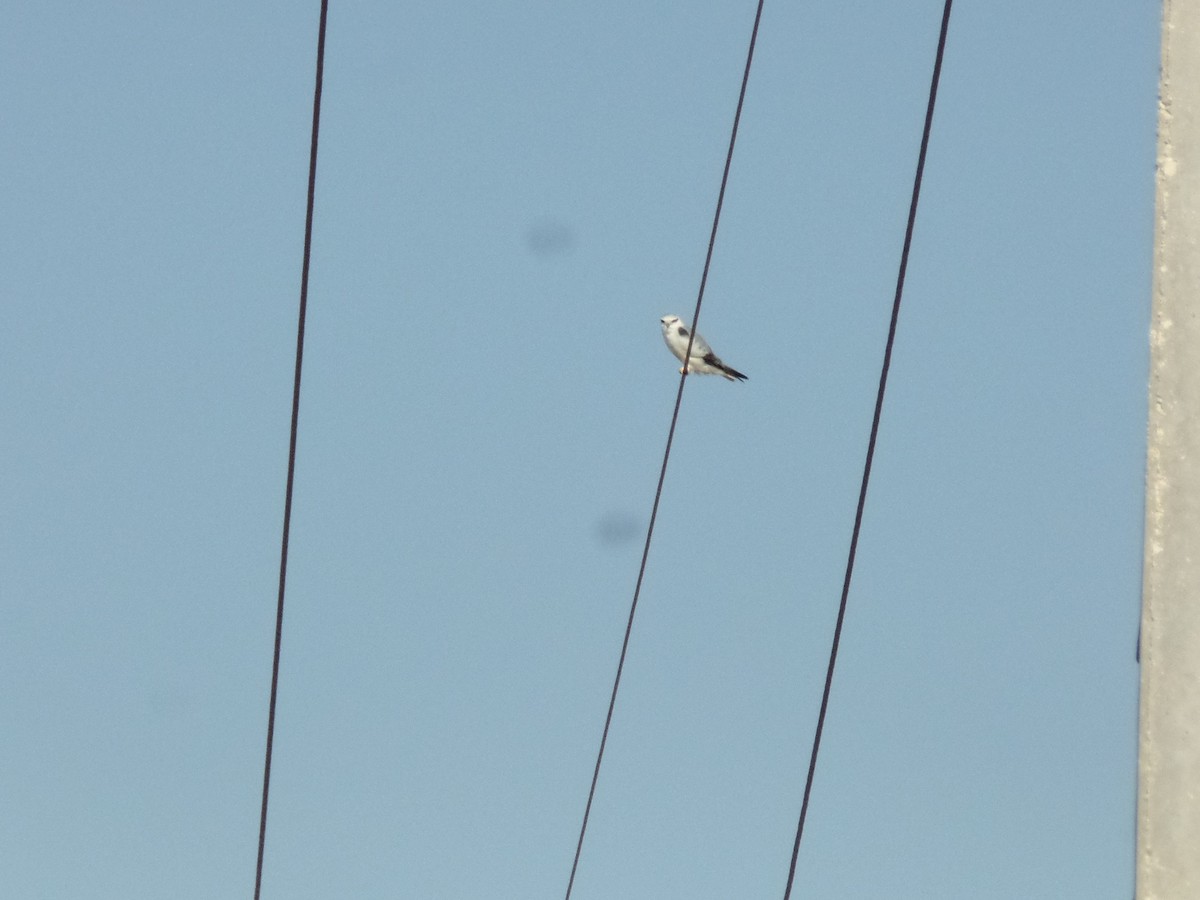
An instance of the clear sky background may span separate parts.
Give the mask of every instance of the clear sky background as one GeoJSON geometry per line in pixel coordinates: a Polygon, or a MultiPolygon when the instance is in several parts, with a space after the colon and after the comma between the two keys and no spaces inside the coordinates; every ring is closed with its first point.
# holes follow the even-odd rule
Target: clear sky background
{"type": "MultiPolygon", "coordinates": [[[[264,898],[555,898],[565,891],[679,376],[657,319],[693,309],[753,15],[753,2],[464,3],[335,3],[330,14],[297,477],[264,887],[264,898]]],[[[290,408],[318,3],[86,4],[10,3],[0,35],[0,367],[0,886],[12,898],[248,898],[253,886],[290,408]]],[[[1154,2],[958,2],[954,14],[858,565],[794,897],[1128,899],[1133,880],[1138,622],[1159,8],[1154,2]]],[[[641,602],[574,897],[593,898],[781,898],[845,561],[940,19],[941,2],[769,3],[766,7],[700,329],[749,382],[689,378],[641,602]]]]}

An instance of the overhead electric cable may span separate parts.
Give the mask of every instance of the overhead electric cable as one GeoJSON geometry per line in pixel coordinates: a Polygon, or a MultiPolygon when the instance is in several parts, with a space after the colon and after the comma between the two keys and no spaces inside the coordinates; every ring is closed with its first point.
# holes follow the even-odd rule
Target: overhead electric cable
{"type": "Polygon", "coordinates": [[[254,899],[259,900],[261,891],[274,729],[279,673],[291,513],[292,509],[305,326],[311,251],[316,172],[328,0],[321,0],[316,60],[305,227],[298,318],[288,460],[281,545],[275,633],[258,841],[254,899]]]}
{"type": "MultiPolygon", "coordinates": [[[[642,555],[601,739],[592,777],[564,900],[570,900],[614,710],[646,567],[688,370],[686,362],[681,369],[681,374],[642,555]]],[[[743,74],[701,279],[684,360],[690,360],[692,346],[697,332],[699,316],[710,267],[752,62],[763,8],[764,0],[758,1],[743,74]]]]}
{"type": "Polygon", "coordinates": [[[951,12],[952,0],[945,1],[922,134],[890,320],[880,376],[843,584],[817,723],[814,736],[801,808],[791,858],[784,899],[789,900],[793,885],[799,850],[810,800],[818,754],[829,702],[831,687],[846,610],[884,399],[914,228],[951,12]]]}

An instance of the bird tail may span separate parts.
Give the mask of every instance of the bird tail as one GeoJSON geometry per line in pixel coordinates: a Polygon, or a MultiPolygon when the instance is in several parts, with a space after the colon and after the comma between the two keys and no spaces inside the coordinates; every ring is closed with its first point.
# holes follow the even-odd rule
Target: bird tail
{"type": "Polygon", "coordinates": [[[718,367],[725,378],[731,381],[743,381],[748,380],[748,376],[727,365],[720,363],[718,367]]]}

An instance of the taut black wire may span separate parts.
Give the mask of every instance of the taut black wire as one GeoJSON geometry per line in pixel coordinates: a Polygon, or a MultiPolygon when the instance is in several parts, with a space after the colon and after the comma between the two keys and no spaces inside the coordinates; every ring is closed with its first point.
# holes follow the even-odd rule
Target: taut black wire
{"type": "MultiPolygon", "coordinates": [[[[610,727],[637,606],[643,581],[681,403],[688,368],[686,362],[681,368],[681,374],[642,555],[601,740],[592,778],[565,896],[565,900],[570,900],[610,727]]],[[[758,0],[746,61],[714,215],[687,348],[683,359],[689,360],[712,257],[750,72],[764,1],[758,0]]]]}
{"type": "Polygon", "coordinates": [[[304,339],[311,251],[316,172],[328,0],[322,0],[320,10],[307,193],[307,204],[300,292],[289,447],[279,573],[276,622],[259,830],[254,896],[255,900],[260,898],[262,877],[279,670],[291,515],[293,494],[304,339]]]}
{"type": "Polygon", "coordinates": [[[855,516],[846,569],[817,723],[815,731],[800,814],[792,852],[784,899],[789,900],[792,890],[800,845],[810,800],[818,754],[829,701],[831,687],[845,615],[877,437],[895,336],[931,129],[952,4],[952,0],[945,0],[939,36],[901,257],[867,451],[855,516]]]}

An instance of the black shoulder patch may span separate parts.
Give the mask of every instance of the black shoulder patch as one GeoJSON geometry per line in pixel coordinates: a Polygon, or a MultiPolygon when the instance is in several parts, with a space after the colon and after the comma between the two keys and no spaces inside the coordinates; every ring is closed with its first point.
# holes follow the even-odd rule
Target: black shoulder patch
{"type": "Polygon", "coordinates": [[[677,326],[677,333],[682,337],[688,337],[688,330],[682,326],[677,326]]]}

